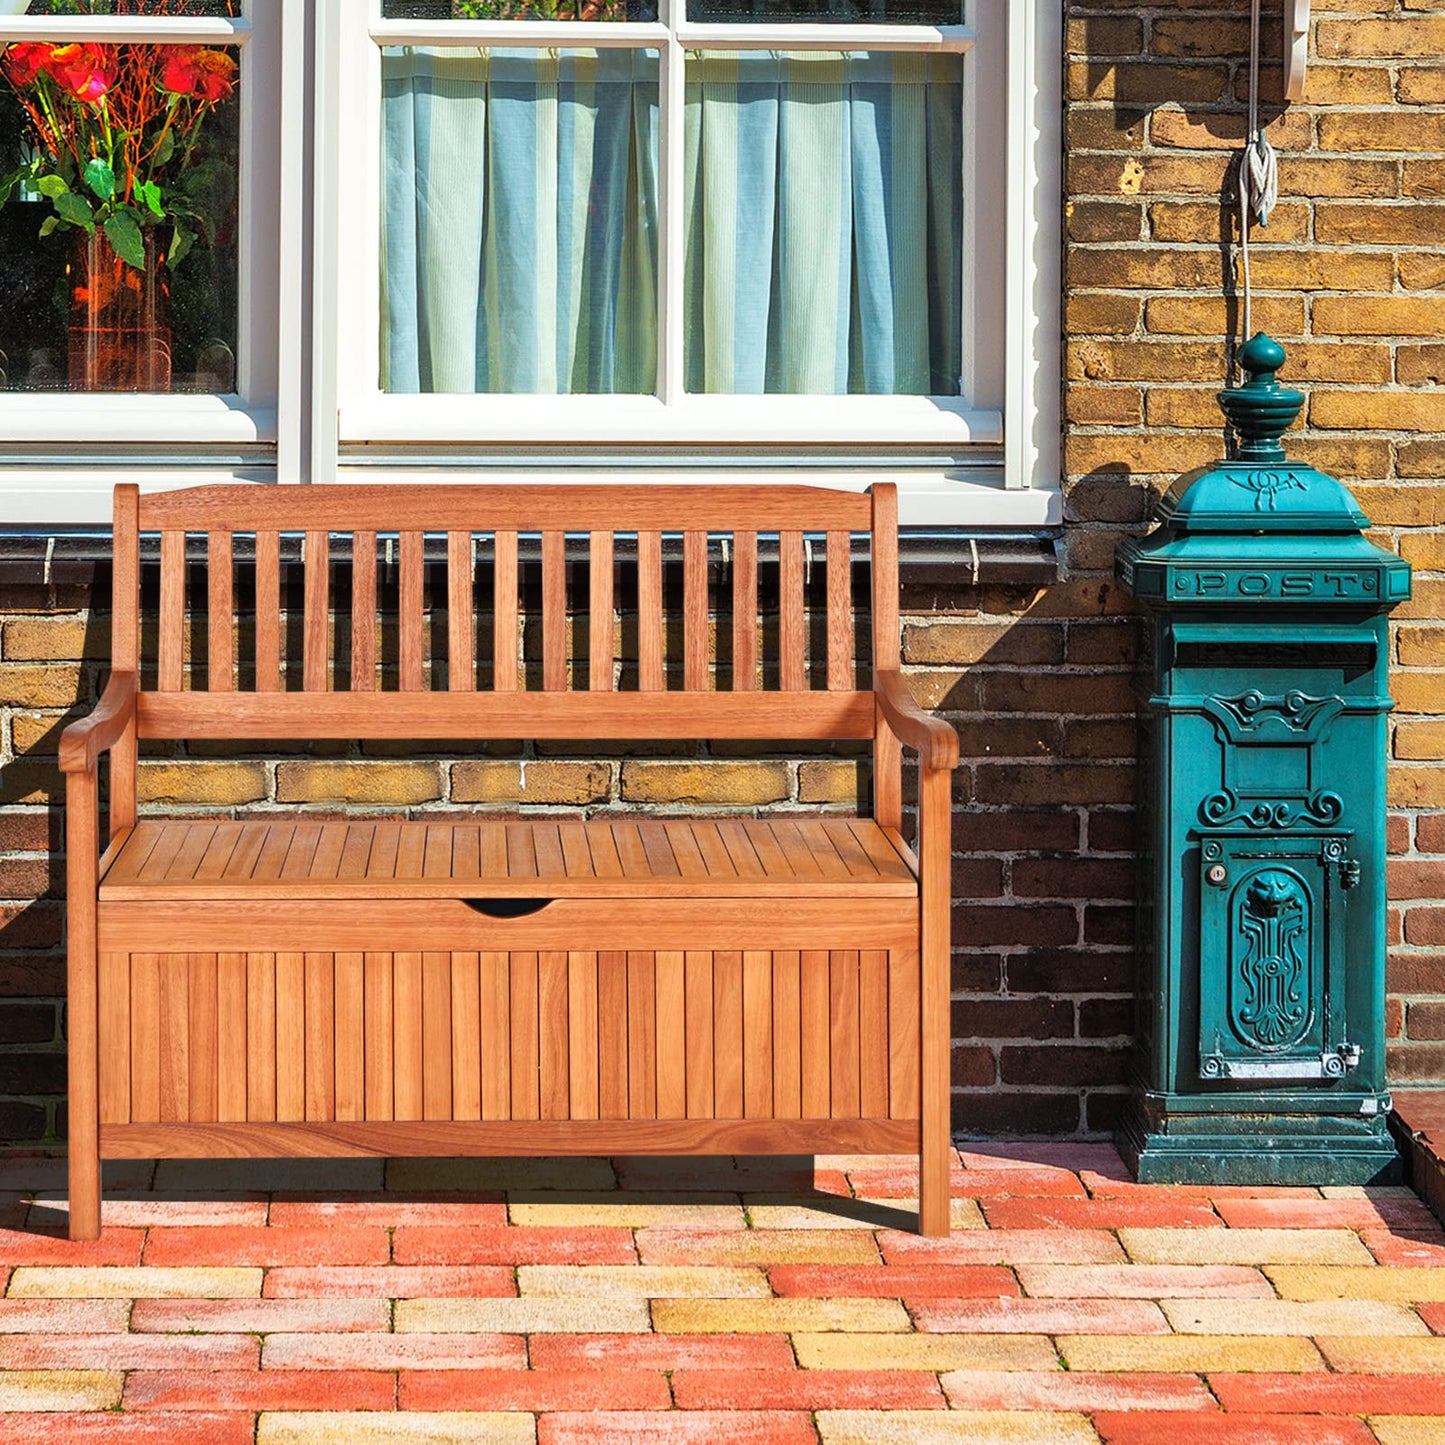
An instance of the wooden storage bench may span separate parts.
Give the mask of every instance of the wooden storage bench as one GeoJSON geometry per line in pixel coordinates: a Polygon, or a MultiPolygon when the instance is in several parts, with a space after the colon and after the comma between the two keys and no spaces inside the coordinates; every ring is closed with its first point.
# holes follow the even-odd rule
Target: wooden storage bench
{"type": "Polygon", "coordinates": [[[116,489],[113,672],[96,711],[65,731],[60,758],[67,777],[71,1237],[95,1238],[99,1229],[101,1157],[920,1152],[920,1227],[945,1234],[948,1206],[950,793],[956,733],[915,706],[899,674],[895,492],[881,484],[866,495],[796,487],[211,487],[144,496],[116,489]],[[588,821],[451,814],[435,823],[357,814],[335,822],[269,810],[242,821],[136,817],[137,739],[871,739],[873,817],[612,815],[588,821]],[[160,532],[160,607],[155,659],[139,655],[139,549],[141,532],[160,532]],[[920,846],[916,855],[900,837],[902,745],[919,751],[920,846]],[[865,544],[871,567],[871,666],[860,666],[852,572],[865,544]],[[664,538],[681,536],[680,607],[665,605],[664,538]],[[284,564],[304,538],[299,618],[282,606],[284,564]],[[110,749],[110,843],[99,850],[98,760],[110,749]],[[301,667],[282,668],[282,636],[299,623],[301,667]],[[760,572],[778,607],[759,608],[760,572]]]}

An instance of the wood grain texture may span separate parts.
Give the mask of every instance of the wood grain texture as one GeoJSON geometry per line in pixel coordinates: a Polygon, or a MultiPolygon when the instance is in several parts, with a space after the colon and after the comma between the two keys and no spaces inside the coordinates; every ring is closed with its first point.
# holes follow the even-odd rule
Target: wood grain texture
{"type": "Polygon", "coordinates": [[[399,1121],[416,1121],[424,1118],[423,953],[421,949],[400,950],[392,955],[393,1083],[394,1118],[399,1121]]]}
{"type": "Polygon", "coordinates": [[[540,1094],[538,956],[537,952],[521,952],[510,955],[510,1045],[511,1067],[511,1118],[535,1120],[540,1119],[540,1094]]]}
{"type": "Polygon", "coordinates": [[[326,692],[329,686],[330,642],[329,610],[330,602],[329,574],[330,570],[329,535],[324,531],[310,531],[305,536],[304,594],[303,686],[307,692],[326,692]]]}
{"type": "Polygon", "coordinates": [[[567,1119],[570,1114],[570,1059],[568,977],[568,956],[564,951],[550,950],[538,954],[538,1082],[539,1114],[542,1119],[567,1119]]]}
{"type": "Polygon", "coordinates": [[[283,1122],[303,1121],[306,1116],[305,952],[292,950],[278,950],[275,957],[276,1081],[276,1119],[283,1122]]]}
{"type": "Polygon", "coordinates": [[[681,1119],[687,1117],[687,1087],[685,980],[685,952],[671,949],[655,954],[656,1113],[659,1119],[681,1119]]]}
{"type": "Polygon", "coordinates": [[[131,960],[125,953],[108,952],[98,956],[98,1030],[99,1116],[101,1123],[125,1123],[131,1120],[130,1084],[131,1080],[131,960]]]}
{"type": "Polygon", "coordinates": [[[732,691],[751,694],[757,689],[758,631],[758,597],[757,534],[750,531],[737,531],[733,537],[732,582],[732,691]]]}
{"type": "Polygon", "coordinates": [[[275,954],[266,952],[247,952],[247,1117],[250,1122],[259,1123],[276,1120],[277,1051],[275,954]]]}
{"type": "Polygon", "coordinates": [[[471,533],[467,531],[448,532],[447,553],[448,602],[447,613],[448,639],[448,687],[454,692],[475,690],[475,641],[473,579],[473,546],[471,533]]]}
{"type": "Polygon", "coordinates": [[[830,691],[844,691],[853,689],[853,623],[851,573],[851,538],[847,532],[828,532],[826,540],[827,599],[827,641],[828,655],[827,684],[830,691]]]}
{"type": "Polygon", "coordinates": [[[178,692],[182,689],[185,641],[185,556],[186,534],[182,531],[166,531],[161,533],[160,546],[161,567],[158,632],[157,688],[163,692],[178,692]]]}
{"type": "Polygon", "coordinates": [[[226,531],[213,531],[208,538],[207,581],[208,671],[207,689],[211,692],[229,692],[234,690],[233,628],[234,619],[232,535],[226,531]]]}
{"type": "Polygon", "coordinates": [[[67,952],[68,1032],[68,1082],[71,1120],[68,1172],[71,1209],[69,1227],[73,1239],[97,1239],[101,1228],[99,1131],[101,1110],[100,1093],[99,980],[96,897],[99,826],[95,777],[91,774],[72,772],[66,776],[66,878],[69,902],[67,952]]]}
{"type": "Polygon", "coordinates": [[[187,956],[188,1042],[188,1081],[187,1090],[188,1116],[192,1122],[213,1122],[218,1120],[218,996],[217,955],[198,952],[187,956]]]}
{"type": "Polygon", "coordinates": [[[599,1116],[599,1021],[598,962],[596,953],[572,950],[567,956],[567,1022],[569,1109],[566,1117],[581,1120],[596,1120],[599,1116]]]}
{"type": "Polygon", "coordinates": [[[744,1118],[743,956],[739,950],[720,950],[713,953],[713,1037],[714,1109],[716,1117],[723,1119],[744,1118]]]}
{"type": "Polygon", "coordinates": [[[494,639],[493,687],[496,693],[516,692],[518,685],[518,553],[516,531],[498,530],[494,538],[494,586],[493,601],[494,639]]]}
{"type": "Polygon", "coordinates": [[[369,1121],[391,1121],[394,1116],[394,1078],[393,957],[389,952],[364,952],[364,1092],[365,1118],[369,1121]]]}
{"type": "Polygon", "coordinates": [[[281,688],[280,599],[280,536],[275,530],[261,530],[255,534],[255,684],[257,693],[279,693],[281,688]]]}
{"type": "Polygon", "coordinates": [[[629,1117],[628,1036],[628,995],[627,954],[619,950],[605,950],[598,954],[599,992],[598,1012],[599,1096],[599,1117],[604,1120],[623,1120],[629,1117]]]}
{"type": "Polygon", "coordinates": [[[351,691],[369,693],[376,688],[377,574],[377,538],[375,532],[357,531],[352,538],[351,627],[351,691]]]}
{"type": "Polygon", "coordinates": [[[502,1120],[511,1118],[510,993],[510,971],[508,955],[504,952],[481,951],[479,957],[482,1020],[481,1056],[482,1118],[486,1120],[502,1120]]]}
{"type": "Polygon", "coordinates": [[[614,687],[614,552],[613,534],[609,531],[593,531],[589,538],[589,691],[612,691],[614,687]]]}
{"type": "Polygon", "coordinates": [[[684,689],[694,693],[708,690],[709,672],[709,608],[707,562],[707,533],[689,529],[684,535],[684,689]]]}
{"type": "Polygon", "coordinates": [[[365,954],[360,951],[338,952],[334,957],[335,1000],[334,1005],[334,1116],[338,1121],[354,1122],[366,1119],[365,1098],[365,954]]]}
{"type": "Polygon", "coordinates": [[[323,1121],[335,1118],[335,1073],[336,1063],[334,954],[320,951],[304,954],[305,1116],[306,1120],[323,1121]]]}
{"type": "Polygon", "coordinates": [[[563,692],[567,685],[567,640],[568,630],[565,548],[565,534],[555,530],[544,533],[542,539],[542,601],[543,687],[546,692],[563,692]]]}
{"type": "Polygon", "coordinates": [[[451,956],[448,952],[429,950],[422,954],[422,1007],[423,1119],[440,1120],[452,1118],[452,1005],[451,956]]]}
{"type": "Polygon", "coordinates": [[[460,1120],[476,1120],[481,1118],[481,1018],[480,955],[470,951],[451,954],[451,1041],[452,1081],[451,1086],[452,1118],[460,1120]]]}
{"type": "Polygon", "coordinates": [[[806,686],[805,663],[806,635],[803,538],[801,531],[784,531],[779,537],[779,625],[778,629],[780,664],[779,685],[786,692],[802,692],[806,686]]]}
{"type": "Polygon", "coordinates": [[[945,769],[920,768],[920,883],[921,907],[920,976],[920,1230],[924,1235],[941,1236],[950,1232],[949,1167],[950,1139],[950,881],[952,773],[945,769]]]}
{"type": "Polygon", "coordinates": [[[665,687],[664,666],[663,595],[661,536],[658,531],[644,531],[637,536],[637,606],[638,686],[642,693],[661,692],[665,687]]]}
{"type": "Polygon", "coordinates": [[[421,692],[424,685],[424,536],[419,530],[401,531],[398,543],[399,569],[399,606],[398,629],[399,685],[403,692],[421,692]]]}

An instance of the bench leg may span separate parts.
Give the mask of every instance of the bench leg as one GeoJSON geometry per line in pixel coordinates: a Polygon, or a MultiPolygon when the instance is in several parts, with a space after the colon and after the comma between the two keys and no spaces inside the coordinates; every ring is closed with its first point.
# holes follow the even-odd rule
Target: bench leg
{"type": "Polygon", "coordinates": [[[921,1018],[920,1023],[921,1057],[920,1232],[926,1236],[946,1236],[950,1231],[950,1049],[951,1045],[949,928],[950,916],[951,772],[920,767],[921,1018]]]}
{"type": "Polygon", "coordinates": [[[69,773],[67,777],[67,993],[69,1237],[74,1240],[99,1239],[101,1227],[101,1173],[99,1151],[98,1058],[98,990],[96,932],[98,817],[94,773],[69,773]]]}

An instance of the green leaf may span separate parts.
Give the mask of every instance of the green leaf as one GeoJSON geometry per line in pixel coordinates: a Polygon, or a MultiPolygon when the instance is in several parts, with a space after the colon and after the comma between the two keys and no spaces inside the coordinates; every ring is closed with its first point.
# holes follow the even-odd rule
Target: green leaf
{"type": "Polygon", "coordinates": [[[155,166],[162,167],[168,163],[174,154],[175,146],[175,139],[173,130],[167,129],[163,135],[156,149],[154,160],[155,166]]]}
{"type": "Polygon", "coordinates": [[[168,267],[173,270],[177,267],[189,252],[194,242],[194,233],[177,222],[175,228],[173,238],[167,261],[168,267]]]}
{"type": "Polygon", "coordinates": [[[28,167],[23,166],[0,178],[0,207],[8,201],[16,185],[25,177],[28,167]]]}
{"type": "Polygon", "coordinates": [[[60,225],[60,219],[53,215],[46,218],[43,222],[40,228],[39,233],[40,238],[45,238],[52,234],[60,225]]]}
{"type": "Polygon", "coordinates": [[[82,227],[88,231],[94,229],[95,220],[91,205],[81,195],[71,192],[65,192],[53,198],[54,208],[61,219],[67,223],[82,227]]]}
{"type": "Polygon", "coordinates": [[[100,201],[110,200],[115,194],[115,176],[111,166],[103,159],[97,157],[90,160],[85,166],[82,174],[85,183],[91,191],[100,201]]]}
{"type": "Polygon", "coordinates": [[[40,177],[37,182],[37,189],[46,197],[54,200],[69,192],[69,187],[64,178],[57,174],[52,173],[40,177]]]}
{"type": "Polygon", "coordinates": [[[164,218],[165,213],[162,204],[162,195],[161,188],[154,181],[147,181],[138,188],[139,197],[153,215],[158,218],[164,218]]]}
{"type": "Polygon", "coordinates": [[[116,253],[129,264],[138,269],[145,267],[145,252],[141,231],[133,212],[127,208],[116,212],[104,222],[104,231],[116,253]]]}

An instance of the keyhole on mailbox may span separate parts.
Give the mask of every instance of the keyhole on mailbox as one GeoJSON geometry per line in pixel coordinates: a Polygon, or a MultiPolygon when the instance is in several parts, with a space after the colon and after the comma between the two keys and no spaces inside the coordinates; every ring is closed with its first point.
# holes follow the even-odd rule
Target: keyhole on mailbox
{"type": "Polygon", "coordinates": [[[1210,866],[1206,872],[1206,878],[1209,883],[1217,887],[1222,885],[1227,881],[1228,875],[1227,868],[1222,863],[1217,863],[1210,866]]]}

